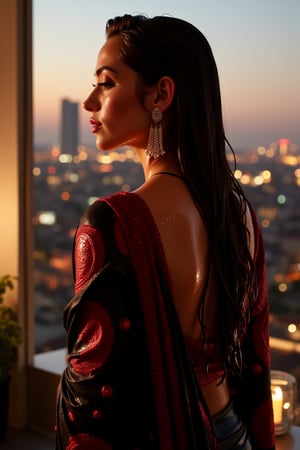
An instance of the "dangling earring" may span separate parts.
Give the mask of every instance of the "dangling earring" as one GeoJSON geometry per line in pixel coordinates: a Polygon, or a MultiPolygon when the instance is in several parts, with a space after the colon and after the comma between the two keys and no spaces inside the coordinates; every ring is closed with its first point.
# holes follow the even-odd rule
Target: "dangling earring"
{"type": "Polygon", "coordinates": [[[157,107],[153,109],[151,116],[152,118],[152,122],[150,126],[148,142],[146,151],[146,155],[155,159],[156,159],[165,154],[165,152],[163,148],[163,144],[162,127],[161,123],[163,115],[162,111],[157,107]]]}

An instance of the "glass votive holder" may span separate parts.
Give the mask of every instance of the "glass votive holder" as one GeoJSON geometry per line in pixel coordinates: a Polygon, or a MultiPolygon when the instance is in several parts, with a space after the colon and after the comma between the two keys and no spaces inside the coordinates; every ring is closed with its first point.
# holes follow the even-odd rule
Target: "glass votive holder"
{"type": "Polygon", "coordinates": [[[287,433],[290,429],[293,423],[294,419],[296,404],[297,387],[296,378],[292,375],[286,372],[275,370],[271,370],[271,387],[273,406],[274,415],[275,435],[281,435],[287,433]]]}

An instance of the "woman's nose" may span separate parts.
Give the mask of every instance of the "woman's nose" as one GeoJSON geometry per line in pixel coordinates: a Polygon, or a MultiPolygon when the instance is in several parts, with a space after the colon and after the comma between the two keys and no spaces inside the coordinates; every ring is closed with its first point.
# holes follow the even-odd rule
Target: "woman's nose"
{"type": "Polygon", "coordinates": [[[96,96],[92,92],[83,103],[83,105],[84,109],[90,112],[95,112],[100,110],[100,103],[96,96]]]}

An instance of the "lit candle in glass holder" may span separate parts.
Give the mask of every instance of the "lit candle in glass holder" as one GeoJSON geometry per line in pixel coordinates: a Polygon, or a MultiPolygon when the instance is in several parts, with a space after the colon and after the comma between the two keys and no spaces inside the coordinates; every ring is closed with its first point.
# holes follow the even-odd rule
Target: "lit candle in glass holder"
{"type": "Polygon", "coordinates": [[[275,425],[281,423],[282,421],[282,408],[283,404],[282,399],[282,391],[281,387],[277,386],[272,386],[272,397],[273,405],[274,417],[274,421],[275,425]]]}
{"type": "Polygon", "coordinates": [[[273,406],[274,416],[275,434],[278,435],[284,434],[288,432],[293,422],[296,403],[296,393],[297,391],[296,380],[294,376],[288,373],[281,371],[271,370],[271,386],[273,406]]]}

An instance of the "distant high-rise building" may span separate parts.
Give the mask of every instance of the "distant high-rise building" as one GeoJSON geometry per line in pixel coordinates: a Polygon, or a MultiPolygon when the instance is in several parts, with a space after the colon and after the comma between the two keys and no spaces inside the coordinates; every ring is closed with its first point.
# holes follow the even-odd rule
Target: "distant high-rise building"
{"type": "Polygon", "coordinates": [[[78,103],[72,102],[66,99],[62,99],[62,109],[61,132],[61,149],[62,153],[67,153],[73,155],[77,154],[77,150],[79,137],[78,116],[78,103]]]}
{"type": "Polygon", "coordinates": [[[279,150],[279,155],[281,156],[285,156],[287,155],[290,143],[289,139],[285,138],[280,138],[278,142],[279,150]]]}

